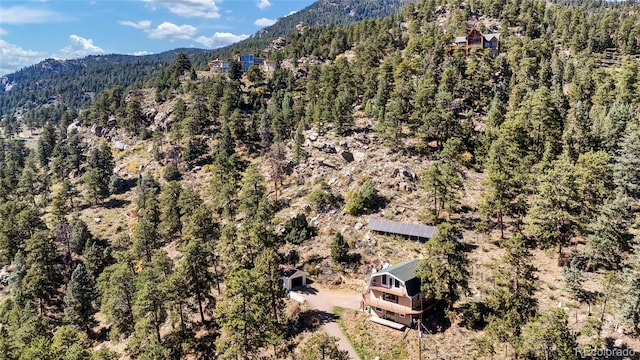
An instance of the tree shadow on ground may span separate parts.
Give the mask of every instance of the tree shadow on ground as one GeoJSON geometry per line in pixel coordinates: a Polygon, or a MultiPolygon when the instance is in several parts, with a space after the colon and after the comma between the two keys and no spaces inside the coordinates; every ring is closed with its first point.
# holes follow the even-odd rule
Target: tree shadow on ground
{"type": "Polygon", "coordinates": [[[451,327],[451,322],[449,317],[447,313],[447,304],[443,301],[438,301],[434,307],[430,310],[426,311],[423,315],[422,322],[422,330],[427,332],[431,334],[440,333],[444,332],[451,327]]]}

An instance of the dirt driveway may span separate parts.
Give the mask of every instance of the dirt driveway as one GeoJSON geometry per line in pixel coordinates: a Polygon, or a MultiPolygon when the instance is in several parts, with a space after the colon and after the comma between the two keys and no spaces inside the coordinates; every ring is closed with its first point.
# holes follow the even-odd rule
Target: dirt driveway
{"type": "Polygon", "coordinates": [[[346,337],[342,332],[337,323],[333,314],[333,309],[335,306],[353,309],[359,309],[362,296],[359,292],[344,290],[339,290],[327,289],[313,284],[304,288],[298,289],[296,292],[304,297],[311,307],[315,309],[322,320],[323,326],[328,335],[339,338],[339,347],[343,350],[347,350],[351,359],[360,360],[360,358],[346,337]]]}

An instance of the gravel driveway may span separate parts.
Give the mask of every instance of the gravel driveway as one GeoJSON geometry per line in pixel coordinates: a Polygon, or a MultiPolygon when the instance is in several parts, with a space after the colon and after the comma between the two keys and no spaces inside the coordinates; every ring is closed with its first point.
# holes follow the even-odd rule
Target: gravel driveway
{"type": "Polygon", "coordinates": [[[339,339],[338,346],[343,350],[347,350],[351,359],[360,360],[360,358],[338,325],[333,314],[333,309],[335,306],[352,309],[360,309],[360,303],[362,299],[362,295],[357,292],[345,290],[335,290],[322,288],[314,284],[301,289],[297,289],[297,293],[303,296],[310,306],[316,310],[322,320],[323,326],[328,335],[333,336],[339,339]]]}

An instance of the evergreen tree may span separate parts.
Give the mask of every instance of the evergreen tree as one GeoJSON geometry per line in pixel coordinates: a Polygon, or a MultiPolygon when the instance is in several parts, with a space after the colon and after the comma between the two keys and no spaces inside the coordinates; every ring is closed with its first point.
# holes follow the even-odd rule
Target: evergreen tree
{"type": "Polygon", "coordinates": [[[616,198],[608,200],[603,204],[594,219],[588,224],[586,242],[588,247],[586,251],[586,255],[588,260],[587,268],[591,269],[595,267],[604,267],[608,269],[617,269],[621,264],[625,252],[630,250],[633,235],[628,231],[633,222],[632,205],[634,201],[623,195],[618,195],[616,198]]]}
{"type": "Polygon", "coordinates": [[[330,336],[323,332],[316,333],[310,337],[301,345],[299,355],[295,358],[302,360],[315,360],[319,359],[334,360],[345,360],[349,359],[349,355],[347,351],[341,350],[338,345],[338,338],[330,336]]]}
{"type": "Polygon", "coordinates": [[[216,307],[217,321],[220,327],[220,335],[216,340],[216,348],[220,350],[219,359],[257,359],[258,350],[268,343],[263,325],[271,315],[265,304],[260,302],[260,291],[254,284],[260,283],[254,271],[246,269],[240,269],[229,274],[225,282],[227,286],[221,298],[216,307]]]}
{"type": "Polygon", "coordinates": [[[493,312],[489,319],[489,324],[486,330],[488,336],[501,342],[508,342],[515,350],[521,342],[522,328],[537,312],[537,301],[534,295],[537,288],[537,278],[535,274],[536,269],[531,263],[531,254],[524,244],[521,236],[517,235],[503,242],[506,252],[494,271],[495,275],[496,288],[488,295],[487,304],[493,312]]]}
{"type": "Polygon", "coordinates": [[[202,238],[190,238],[182,250],[183,258],[178,264],[178,272],[184,275],[184,281],[186,282],[188,294],[195,297],[197,304],[201,322],[205,324],[204,309],[207,301],[213,301],[210,291],[215,280],[216,280],[210,269],[212,262],[211,258],[212,250],[209,245],[206,244],[202,238]]]}
{"type": "Polygon", "coordinates": [[[134,330],[139,334],[139,326],[155,330],[156,340],[159,345],[161,342],[160,328],[167,318],[167,305],[165,301],[166,293],[166,288],[165,284],[169,278],[173,270],[173,264],[164,250],[159,251],[155,251],[149,264],[142,269],[138,275],[136,281],[136,289],[133,299],[133,309],[134,317],[140,323],[134,330]]]}
{"type": "Polygon", "coordinates": [[[348,254],[349,247],[348,243],[340,232],[337,232],[334,236],[333,240],[331,244],[331,260],[336,263],[342,264],[343,263],[347,263],[349,260],[349,252],[348,254]]]}
{"type": "Polygon", "coordinates": [[[12,264],[12,269],[10,275],[8,279],[8,284],[14,296],[18,299],[23,285],[23,280],[26,274],[27,270],[27,266],[24,255],[21,251],[17,251],[15,255],[12,264]]]}
{"type": "Polygon", "coordinates": [[[58,268],[56,259],[57,255],[55,246],[48,232],[44,231],[38,231],[27,241],[25,249],[27,253],[26,261],[28,268],[23,280],[23,292],[25,296],[37,302],[39,308],[40,314],[44,314],[46,305],[50,303],[57,294],[60,283],[60,274],[58,268]]]}
{"type": "Polygon", "coordinates": [[[90,276],[86,271],[84,266],[81,262],[75,269],[67,286],[66,293],[64,297],[64,310],[65,316],[68,322],[75,327],[84,331],[88,332],[94,324],[93,315],[98,311],[94,306],[93,302],[97,297],[97,293],[93,281],[90,276]]]}
{"type": "Polygon", "coordinates": [[[623,278],[625,279],[625,289],[622,303],[623,317],[632,327],[635,334],[640,334],[640,244],[636,243],[633,254],[629,260],[629,267],[625,270],[623,278]]]}
{"type": "Polygon", "coordinates": [[[522,346],[522,351],[527,358],[546,359],[574,359],[576,356],[577,343],[575,338],[568,326],[568,314],[562,309],[553,307],[548,310],[538,315],[536,319],[525,326],[523,330],[523,336],[524,342],[522,346]]]}
{"type": "Polygon", "coordinates": [[[577,232],[579,224],[580,200],[577,190],[575,167],[568,159],[560,159],[554,161],[549,168],[538,179],[537,193],[532,198],[532,205],[528,215],[530,220],[526,230],[538,242],[541,247],[547,248],[557,246],[559,255],[562,256],[562,248],[568,245],[571,239],[577,232]]]}
{"type": "Polygon", "coordinates": [[[626,135],[624,136],[620,145],[620,151],[614,160],[613,171],[614,183],[621,192],[636,199],[640,198],[640,131],[630,127],[626,135]]]}
{"type": "Polygon", "coordinates": [[[111,335],[115,337],[119,335],[129,335],[134,329],[135,323],[133,313],[133,305],[135,289],[135,276],[129,264],[125,263],[118,263],[108,267],[103,271],[98,280],[99,289],[102,295],[101,300],[101,306],[100,310],[111,324],[111,335]]]}
{"type": "Polygon", "coordinates": [[[296,130],[294,148],[294,158],[298,164],[301,160],[305,159],[308,155],[304,149],[304,144],[305,140],[303,130],[304,132],[304,121],[299,121],[296,130]]]}
{"type": "Polygon", "coordinates": [[[425,243],[426,255],[414,272],[422,279],[422,290],[427,298],[443,299],[447,302],[449,310],[453,309],[454,303],[459,299],[461,295],[469,293],[469,287],[468,283],[470,275],[468,269],[470,263],[461,242],[462,232],[459,226],[446,222],[439,225],[435,235],[425,243]]]}
{"type": "MultiPolygon", "coordinates": [[[[288,294],[282,283],[282,273],[280,267],[281,259],[279,254],[273,249],[266,249],[256,257],[254,272],[259,281],[258,285],[259,291],[257,302],[263,303],[265,314],[262,320],[265,331],[263,335],[267,343],[275,347],[283,341],[285,337],[285,300],[288,294]]],[[[277,351],[273,356],[278,356],[277,351]]]]}
{"type": "Polygon", "coordinates": [[[81,255],[84,248],[86,244],[92,237],[87,225],[84,221],[77,217],[75,217],[72,222],[70,235],[69,236],[69,242],[70,250],[76,254],[81,255]]]}
{"type": "Polygon", "coordinates": [[[577,257],[573,257],[571,261],[568,266],[564,270],[564,279],[567,287],[576,300],[581,301],[584,299],[584,292],[583,283],[584,281],[583,272],[581,268],[577,257]]]}
{"type": "Polygon", "coordinates": [[[182,228],[182,224],[180,220],[180,210],[178,203],[181,194],[182,188],[179,182],[175,181],[169,181],[162,189],[159,200],[160,216],[159,233],[166,242],[170,242],[181,234],[182,228]]]}
{"type": "Polygon", "coordinates": [[[444,210],[446,206],[450,212],[459,203],[463,189],[462,177],[462,172],[458,167],[457,163],[445,159],[434,161],[425,172],[423,178],[425,189],[431,196],[433,200],[433,206],[432,211],[433,217],[437,219],[441,210],[444,210]]]}

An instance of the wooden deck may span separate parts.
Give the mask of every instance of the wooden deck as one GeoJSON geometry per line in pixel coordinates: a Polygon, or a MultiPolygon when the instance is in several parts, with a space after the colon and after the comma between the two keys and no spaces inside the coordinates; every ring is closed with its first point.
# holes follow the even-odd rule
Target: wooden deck
{"type": "Polygon", "coordinates": [[[399,330],[401,331],[405,329],[405,325],[388,320],[375,316],[371,316],[370,319],[373,322],[390,327],[394,329],[399,330]]]}

